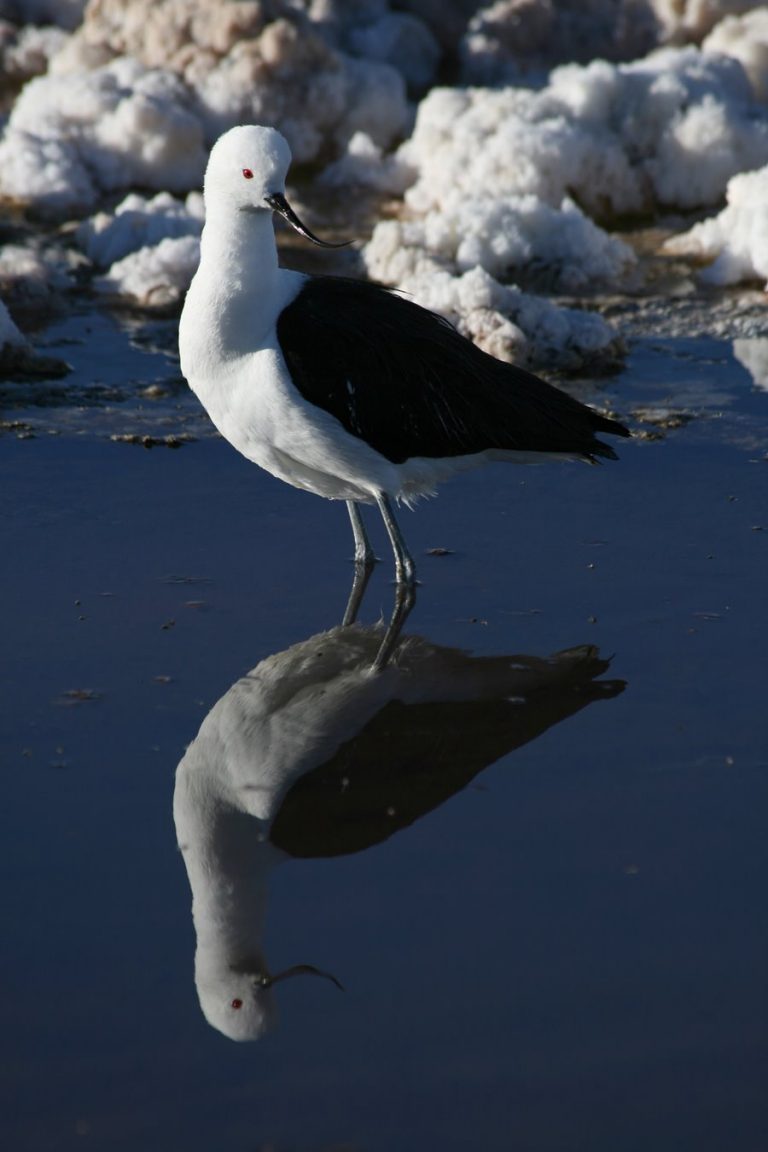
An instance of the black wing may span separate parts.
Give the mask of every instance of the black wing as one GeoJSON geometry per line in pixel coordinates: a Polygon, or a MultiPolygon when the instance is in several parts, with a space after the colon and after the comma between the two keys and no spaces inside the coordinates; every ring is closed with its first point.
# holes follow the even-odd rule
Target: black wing
{"type": "Polygon", "coordinates": [[[278,340],[293,380],[302,397],[336,417],[348,432],[366,440],[377,452],[396,464],[412,457],[452,457],[494,449],[616,458],[613,449],[595,438],[597,431],[629,436],[624,426],[600,415],[522,368],[502,362],[478,349],[443,318],[377,284],[344,278],[310,277],[295,298],[282,312],[277,323],[278,340]]]}

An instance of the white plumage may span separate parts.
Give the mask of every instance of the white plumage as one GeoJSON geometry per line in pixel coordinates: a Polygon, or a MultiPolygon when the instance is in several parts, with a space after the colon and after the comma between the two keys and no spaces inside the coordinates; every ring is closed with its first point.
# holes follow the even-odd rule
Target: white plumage
{"type": "Polygon", "coordinates": [[[610,664],[589,646],[558,652],[544,659],[526,655],[476,657],[411,636],[404,641],[397,660],[375,677],[369,671],[381,644],[381,630],[339,626],[265,659],[231,687],[211,709],[177,768],[173,807],[177,838],[190,883],[196,940],[195,981],[204,1017],[232,1040],[258,1039],[276,1019],[275,984],[303,973],[335,978],[307,963],[272,973],[266,959],[265,933],[268,892],[273,869],[286,859],[348,854],[378,843],[409,825],[469,783],[484,768],[596,700],[612,698],[624,689],[621,680],[598,680],[610,664]]]}
{"type": "Polygon", "coordinates": [[[205,177],[206,221],[202,236],[200,265],[189,290],[182,313],[179,337],[182,372],[221,433],[240,453],[283,481],[326,498],[372,502],[378,489],[400,497],[425,484],[417,479],[408,481],[396,467],[343,428],[331,415],[305,400],[294,385],[277,339],[276,325],[279,314],[295,298],[308,276],[279,268],[270,207],[264,201],[266,196],[283,190],[291,156],[282,135],[267,128],[243,127],[231,130],[218,140],[212,151],[205,177]],[[254,173],[252,178],[243,178],[243,168],[254,173]]]}
{"type": "Polygon", "coordinates": [[[179,328],[182,372],[225,438],[245,456],[285,482],[327,498],[347,500],[354,533],[358,566],[370,568],[374,558],[355,504],[377,503],[394,549],[397,582],[412,588],[416,571],[392,512],[392,500],[412,501],[452,474],[494,459],[528,462],[554,456],[593,461],[598,456],[615,457],[613,450],[595,437],[596,431],[628,436],[627,430],[522,369],[494,360],[462,337],[445,320],[380,286],[333,277],[311,277],[279,268],[271,217],[276,210],[313,242],[323,244],[306,229],[285,200],[285,182],[291,157],[287,142],[272,128],[243,125],[224,134],[213,147],[205,177],[206,221],[202,236],[200,265],[186,299],[179,328]]]}

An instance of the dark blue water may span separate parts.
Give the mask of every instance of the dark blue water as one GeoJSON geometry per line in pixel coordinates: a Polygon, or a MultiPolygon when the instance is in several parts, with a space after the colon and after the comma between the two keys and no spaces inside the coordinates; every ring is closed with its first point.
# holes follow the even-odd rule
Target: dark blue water
{"type": "MultiPolygon", "coordinates": [[[[765,703],[766,462],[733,428],[747,428],[766,397],[746,390],[730,393],[730,418],[692,422],[661,441],[623,445],[620,463],[602,468],[557,465],[520,471],[500,466],[461,479],[402,521],[424,581],[405,632],[478,655],[538,656],[592,644],[611,665],[595,677],[613,690],[535,701],[523,727],[502,731],[507,714],[499,704],[464,748],[453,713],[418,717],[415,766],[432,789],[414,818],[368,849],[328,858],[287,858],[268,875],[264,948],[271,970],[304,961],[331,972],[346,986],[306,978],[274,987],[278,1025],[255,1043],[234,1044],[205,1022],[196,993],[190,892],[172,816],[175,769],[209,711],[248,670],[339,623],[351,577],[351,539],[344,509],[280,485],[212,439],[173,452],[71,437],[2,442],[2,850],[2,1147],[11,1150],[107,1149],[448,1150],[762,1152],[766,1145],[766,779],[768,736],[765,703]],[[442,799],[432,795],[443,773],[454,773],[442,799]]],[[[347,764],[397,745],[404,712],[370,740],[353,716],[347,764]]],[[[378,567],[361,615],[365,626],[389,614],[393,593],[386,562],[378,567]]],[[[404,804],[410,792],[402,771],[386,787],[404,804]]],[[[293,824],[293,849],[306,833],[293,824]]]]}

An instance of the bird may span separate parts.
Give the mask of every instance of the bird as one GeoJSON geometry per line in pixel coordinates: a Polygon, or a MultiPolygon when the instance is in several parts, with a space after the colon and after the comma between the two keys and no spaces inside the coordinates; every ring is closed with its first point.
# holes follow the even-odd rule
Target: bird
{"type": "Polygon", "coordinates": [[[384,842],[460,792],[484,769],[595,702],[616,698],[626,687],[622,679],[600,679],[611,665],[594,646],[584,645],[541,657],[526,655],[475,656],[410,634],[404,640],[397,660],[375,677],[368,670],[380,644],[380,628],[357,625],[333,627],[265,658],[230,687],[209,711],[177,767],[172,805],[177,841],[189,882],[196,939],[194,977],[201,1011],[212,1026],[234,1041],[257,1040],[277,1023],[276,987],[295,977],[317,976],[343,989],[337,976],[306,962],[273,971],[267,961],[267,905],[274,870],[286,861],[347,856],[384,842]]]}
{"type": "Polygon", "coordinates": [[[439,482],[489,461],[537,462],[552,456],[596,463],[617,456],[597,434],[631,435],[620,422],[602,415],[523,368],[494,358],[460,334],[448,320],[382,284],[340,276],[308,275],[279,266],[272,216],[277,213],[310,242],[328,248],[340,246],[320,239],[304,225],[286,198],[286,180],[292,156],[284,136],[270,126],[242,125],[227,130],[212,146],[204,178],[205,215],[199,265],[186,296],[178,329],[182,373],[222,435],[245,457],[297,488],[346,503],[354,535],[356,568],[369,571],[375,561],[359,506],[377,505],[392,547],[397,587],[414,589],[417,570],[395,516],[394,505],[433,495],[439,482]]]}

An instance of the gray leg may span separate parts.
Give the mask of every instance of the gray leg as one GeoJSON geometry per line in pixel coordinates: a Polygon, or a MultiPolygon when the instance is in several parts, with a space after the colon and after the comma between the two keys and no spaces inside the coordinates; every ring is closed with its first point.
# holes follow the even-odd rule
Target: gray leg
{"type": "Polygon", "coordinates": [[[373,570],[372,564],[366,566],[361,563],[355,563],[353,582],[341,626],[347,626],[355,623],[369,581],[373,570]]]}
{"type": "Polygon", "coordinates": [[[392,547],[395,559],[395,571],[397,583],[412,588],[416,582],[416,571],[414,562],[408,551],[403,537],[395,518],[389,499],[385,493],[378,493],[376,498],[392,547]]]}
{"type": "Polygon", "coordinates": [[[355,544],[355,554],[354,559],[356,565],[361,565],[367,568],[372,567],[375,562],[375,555],[367,536],[358,505],[355,501],[347,500],[346,502],[354,536],[355,544]]]}
{"type": "Polygon", "coordinates": [[[396,591],[396,595],[393,613],[371,668],[372,672],[380,672],[388,663],[395,649],[405,622],[415,603],[416,595],[415,586],[398,583],[396,591]]]}
{"type": "Polygon", "coordinates": [[[347,507],[355,539],[354,574],[353,582],[343,619],[342,626],[348,626],[355,622],[375,563],[375,555],[367,536],[359,508],[356,502],[347,500],[347,507]]]}

